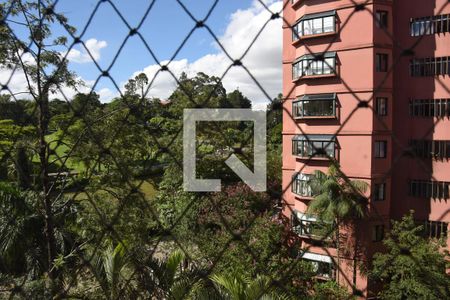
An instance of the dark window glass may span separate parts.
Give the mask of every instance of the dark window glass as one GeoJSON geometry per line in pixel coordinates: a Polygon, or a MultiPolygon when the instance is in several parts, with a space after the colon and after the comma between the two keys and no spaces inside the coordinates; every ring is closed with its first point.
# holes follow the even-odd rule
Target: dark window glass
{"type": "Polygon", "coordinates": [[[375,157],[378,158],[386,158],[387,154],[387,141],[375,141],[375,157]]]}
{"type": "Polygon", "coordinates": [[[378,97],[377,99],[376,97],[376,111],[377,115],[382,116],[386,116],[387,114],[387,98],[382,97],[378,97]]]}
{"type": "Polygon", "coordinates": [[[375,225],[373,228],[373,236],[372,238],[373,242],[379,242],[383,240],[384,236],[384,225],[375,225]]]}
{"type": "Polygon", "coordinates": [[[379,72],[387,72],[388,66],[388,56],[387,54],[377,53],[376,56],[376,71],[379,72]]]}
{"type": "Polygon", "coordinates": [[[448,223],[446,222],[434,221],[425,220],[427,221],[416,221],[417,225],[419,225],[423,226],[422,235],[427,238],[434,238],[438,239],[442,238],[447,237],[448,231],[448,223]]]}
{"type": "Polygon", "coordinates": [[[385,11],[380,10],[376,11],[376,26],[379,28],[387,28],[388,26],[388,12],[386,11],[385,11]]]}
{"type": "Polygon", "coordinates": [[[414,77],[429,76],[446,75],[450,74],[450,61],[449,57],[431,57],[433,58],[428,58],[414,59],[410,61],[410,74],[414,77]]]}
{"type": "Polygon", "coordinates": [[[437,16],[430,16],[418,18],[412,18],[410,21],[410,36],[417,36],[435,34],[449,32],[449,15],[439,15],[437,16]]]}
{"type": "Polygon", "coordinates": [[[377,183],[374,185],[374,189],[373,193],[374,193],[373,197],[374,201],[381,201],[385,200],[386,188],[386,184],[384,183],[377,183]]]}
{"type": "Polygon", "coordinates": [[[414,197],[426,198],[441,199],[450,199],[450,182],[435,181],[413,180],[410,183],[410,195],[414,197]]]}
{"type": "Polygon", "coordinates": [[[334,158],[336,150],[336,143],[334,138],[315,138],[312,136],[305,136],[302,138],[295,138],[292,140],[293,146],[293,155],[304,158],[311,157],[330,158],[328,157],[334,158]]]}
{"type": "Polygon", "coordinates": [[[410,101],[410,114],[415,117],[432,117],[445,118],[450,116],[450,99],[415,99],[410,101]]]}

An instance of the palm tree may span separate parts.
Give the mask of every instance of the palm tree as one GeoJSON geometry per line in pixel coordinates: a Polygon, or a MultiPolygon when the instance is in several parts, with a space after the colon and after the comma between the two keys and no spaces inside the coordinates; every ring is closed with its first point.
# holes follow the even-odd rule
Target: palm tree
{"type": "MultiPolygon", "coordinates": [[[[30,191],[22,191],[17,187],[11,184],[0,182],[0,272],[15,275],[25,275],[32,280],[38,279],[48,270],[47,247],[44,234],[45,224],[45,218],[41,211],[42,196],[36,192],[30,191]]],[[[57,253],[63,256],[68,254],[68,249],[72,248],[74,239],[71,232],[66,227],[73,219],[74,211],[76,210],[75,206],[65,204],[66,199],[60,196],[60,199],[54,202],[55,211],[54,218],[57,253]]]]}
{"type": "Polygon", "coordinates": [[[126,252],[126,248],[123,243],[119,243],[114,247],[112,242],[108,241],[105,249],[94,256],[90,266],[92,272],[106,299],[117,299],[119,295],[130,291],[129,284],[125,284],[129,281],[130,271],[128,268],[129,259],[126,252]]]}
{"type": "Polygon", "coordinates": [[[196,295],[195,299],[212,299],[241,300],[252,300],[263,299],[267,300],[272,299],[289,299],[289,297],[283,293],[278,292],[271,283],[271,280],[265,276],[258,276],[252,279],[239,274],[215,274],[209,277],[215,287],[208,289],[204,289],[196,295]]]}
{"type": "Polygon", "coordinates": [[[44,223],[43,216],[36,212],[35,205],[38,201],[38,197],[31,193],[22,193],[17,188],[0,182],[0,272],[17,275],[28,274],[33,280],[44,273],[46,269],[46,265],[45,248],[43,230],[44,223]]]}
{"type": "Polygon", "coordinates": [[[160,260],[153,258],[149,260],[148,265],[150,269],[150,273],[151,281],[154,285],[151,292],[152,296],[158,299],[171,299],[176,300],[189,298],[195,291],[202,276],[202,270],[188,263],[185,253],[180,250],[176,250],[170,254],[166,260],[160,260]]]}
{"type": "MultiPolygon", "coordinates": [[[[340,266],[340,234],[339,225],[342,223],[352,222],[356,219],[361,219],[367,215],[367,200],[364,195],[368,188],[368,183],[358,180],[349,180],[340,170],[337,162],[332,162],[327,175],[317,169],[309,182],[314,198],[308,207],[308,212],[318,216],[319,220],[335,222],[337,232],[337,254],[338,266],[340,266]]],[[[355,285],[356,278],[355,274],[356,266],[356,253],[354,256],[354,276],[353,280],[355,285]]],[[[339,269],[337,275],[337,281],[339,284],[339,269]]]]}

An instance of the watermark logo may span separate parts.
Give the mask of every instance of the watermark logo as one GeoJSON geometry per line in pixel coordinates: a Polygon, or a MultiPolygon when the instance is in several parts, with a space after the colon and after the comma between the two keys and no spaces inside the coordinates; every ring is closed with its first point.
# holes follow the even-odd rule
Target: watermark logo
{"type": "Polygon", "coordinates": [[[252,190],[260,192],[266,191],[266,111],[253,111],[250,109],[184,109],[183,122],[183,186],[185,191],[200,192],[212,192],[221,190],[221,183],[220,179],[196,179],[196,123],[202,121],[252,121],[254,125],[254,173],[233,153],[225,162],[252,190]]]}

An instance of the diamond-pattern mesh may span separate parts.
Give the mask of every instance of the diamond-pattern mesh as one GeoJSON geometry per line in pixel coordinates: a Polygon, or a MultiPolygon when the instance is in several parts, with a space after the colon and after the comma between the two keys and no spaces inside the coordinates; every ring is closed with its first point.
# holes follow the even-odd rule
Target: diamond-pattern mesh
{"type": "MultiPolygon", "coordinates": [[[[44,183],[39,195],[43,202],[53,203],[53,218],[82,198],[91,205],[95,220],[103,228],[93,236],[86,236],[86,241],[77,241],[77,246],[70,250],[69,256],[75,256],[82,261],[71,273],[70,278],[64,282],[62,290],[53,291],[55,298],[70,297],[71,290],[79,285],[79,279],[86,275],[83,269],[92,266],[104,240],[109,236],[126,248],[127,242],[122,239],[118,230],[123,219],[124,209],[131,203],[138,206],[142,217],[155,222],[160,228],[164,228],[165,234],[153,239],[147,254],[133,253],[132,262],[135,267],[125,283],[118,290],[118,294],[111,295],[111,299],[121,299],[127,297],[130,286],[144,276],[146,263],[166,245],[165,237],[169,236],[176,247],[180,249],[190,261],[196,261],[192,252],[177,236],[175,229],[195,204],[195,200],[187,201],[184,209],[171,225],[162,224],[154,205],[141,191],[147,181],[131,179],[130,168],[125,161],[118,160],[114,149],[121,146],[119,135],[127,130],[129,124],[140,124],[156,146],[157,152],[146,154],[144,164],[152,164],[161,156],[169,157],[182,170],[182,159],[172,151],[183,128],[178,128],[173,135],[163,139],[157,136],[154,130],[138,112],[140,107],[124,101],[125,107],[120,107],[94,120],[87,118],[73,107],[61,84],[46,67],[37,67],[42,81],[50,82],[62,96],[74,114],[56,140],[50,142],[40,141],[40,147],[64,147],[64,139],[70,134],[68,127],[76,122],[75,118],[81,118],[84,124],[82,134],[96,141],[96,160],[91,169],[102,168],[106,160],[115,173],[110,176],[116,176],[123,184],[115,190],[104,190],[119,199],[116,211],[109,218],[99,205],[96,193],[84,187],[75,188],[68,186],[65,179],[73,175],[65,171],[71,156],[81,145],[81,137],[61,158],[55,150],[49,155],[49,149],[42,150],[40,164],[40,177],[32,179],[44,183]],[[88,255],[77,256],[91,239],[99,242],[98,247],[88,255]],[[115,123],[111,123],[111,136],[105,137],[96,125],[105,124],[115,116],[115,123]],[[49,166],[56,161],[60,164],[58,170],[50,175],[49,166]]],[[[137,38],[160,68],[148,82],[145,95],[151,90],[156,79],[162,73],[170,74],[195,108],[207,107],[215,89],[202,102],[197,102],[171,69],[171,63],[188,44],[197,30],[205,30],[214,40],[229,60],[229,66],[221,76],[221,80],[234,68],[242,68],[269,101],[273,101],[266,90],[243,61],[269,23],[281,18],[285,27],[292,27],[283,16],[282,12],[285,7],[291,5],[291,1],[285,1],[281,11],[271,11],[264,1],[257,0],[270,14],[241,56],[235,58],[227,51],[210,25],[210,18],[221,0],[214,1],[203,18],[196,18],[183,1],[177,0],[178,7],[192,20],[192,27],[165,64],[159,59],[142,32],[142,28],[159,0],[148,1],[148,5],[136,27],[131,24],[112,0],[98,0],[85,24],[75,32],[59,13],[59,1],[37,1],[42,13],[36,20],[24,18],[27,22],[42,25],[47,18],[53,18],[68,37],[66,55],[54,64],[57,71],[66,68],[69,51],[77,45],[82,46],[96,67],[98,75],[90,90],[95,92],[101,80],[110,80],[121,97],[125,96],[119,84],[111,74],[121,56],[126,56],[125,46],[131,37],[137,38]],[[114,56],[103,69],[86,44],[86,33],[94,22],[97,12],[105,7],[114,12],[114,19],[120,19],[120,23],[113,26],[125,28],[127,32],[114,56]]],[[[7,37],[15,46],[17,60],[10,64],[9,78],[0,78],[3,94],[9,95],[17,102],[20,96],[10,89],[11,83],[23,67],[28,54],[37,57],[33,47],[38,43],[37,38],[24,42],[12,27],[13,21],[10,17],[19,13],[24,1],[12,1],[15,7],[4,4],[0,24],[6,30],[1,33],[1,38],[7,37]]],[[[217,256],[209,258],[209,266],[201,276],[205,278],[213,273],[216,265],[234,242],[242,243],[245,249],[255,262],[260,260],[258,253],[241,238],[252,228],[255,218],[248,221],[248,226],[238,232],[234,231],[220,210],[216,209],[222,225],[229,232],[229,239],[222,249],[217,249],[217,256]]],[[[358,103],[334,135],[339,135],[344,127],[358,110],[373,110],[373,98],[363,99],[341,78],[342,83],[347,91],[351,93],[358,103]]],[[[42,88],[33,84],[31,76],[26,78],[32,100],[35,104],[30,115],[39,119],[46,112],[44,97],[37,92],[42,88]]],[[[289,281],[298,264],[293,264],[281,274],[270,274],[271,284],[294,298],[284,286],[285,281],[289,281]]],[[[25,277],[21,282],[8,283],[0,293],[10,298],[23,296],[22,286],[28,281],[25,277]]],[[[364,13],[374,14],[366,6],[371,1],[353,1],[354,10],[344,23],[340,24],[340,31],[344,30],[354,15],[364,13]]],[[[391,61],[383,81],[374,89],[373,94],[381,90],[384,83],[393,72],[401,57],[396,57],[391,61]]],[[[422,41],[423,36],[410,48],[404,48],[386,31],[393,43],[408,57],[422,41]]],[[[8,146],[1,149],[5,153],[2,159],[12,156],[20,135],[16,134],[15,140],[8,146]]],[[[391,169],[384,175],[384,179],[389,177],[402,156],[392,158],[391,169]]],[[[399,148],[409,152],[409,145],[403,145],[393,133],[392,141],[399,148]]],[[[432,174],[432,170],[417,157],[420,167],[428,174],[432,174]]],[[[384,119],[373,113],[385,130],[389,128],[384,119]]],[[[95,181],[95,172],[87,172],[86,182],[95,181]]],[[[251,147],[252,140],[248,138],[241,143],[241,148],[251,147]]],[[[450,95],[450,89],[436,76],[436,80],[450,95]]],[[[323,53],[327,52],[339,36],[335,35],[323,53]]],[[[430,127],[427,134],[443,119],[439,117],[430,127]]],[[[283,102],[294,97],[292,90],[283,98],[283,102]]],[[[315,55],[306,43],[300,42],[307,52],[315,55]]],[[[206,197],[213,207],[219,207],[212,197],[206,197]]],[[[342,281],[352,286],[352,279],[343,277],[342,281]]],[[[334,232],[325,233],[322,241],[332,236],[334,232]]],[[[226,136],[221,127],[215,126],[215,130],[226,136]]],[[[90,294],[88,289],[85,295],[75,296],[84,299],[90,294]]],[[[298,131],[307,136],[301,127],[297,124],[298,131]]],[[[48,216],[48,212],[42,207],[41,213],[48,216]]],[[[19,129],[19,133],[27,130],[24,126],[19,129]]],[[[382,217],[375,211],[375,215],[383,222],[382,217]]],[[[284,106],[285,113],[294,118],[284,106]]],[[[291,185],[281,192],[289,192],[291,185]]],[[[345,174],[341,172],[342,177],[350,181],[345,174]]],[[[150,290],[156,286],[144,286],[150,290]]],[[[228,144],[229,148],[234,148],[234,144],[228,144]]],[[[322,248],[330,255],[328,248],[322,248]]],[[[441,11],[450,3],[446,2],[441,11]]],[[[134,299],[139,297],[130,293],[134,299]]]]}

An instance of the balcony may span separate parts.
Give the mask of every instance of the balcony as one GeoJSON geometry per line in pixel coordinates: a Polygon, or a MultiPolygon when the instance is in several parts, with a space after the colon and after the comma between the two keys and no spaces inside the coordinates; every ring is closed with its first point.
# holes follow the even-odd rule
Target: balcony
{"type": "Polygon", "coordinates": [[[301,173],[295,173],[292,178],[292,185],[291,183],[292,192],[295,196],[303,199],[312,200],[313,198],[312,191],[309,185],[309,181],[311,180],[312,176],[313,175],[301,173]]]}
{"type": "Polygon", "coordinates": [[[308,252],[304,252],[301,259],[308,261],[313,265],[313,269],[315,273],[315,276],[317,279],[326,281],[331,280],[335,278],[336,270],[334,263],[331,257],[326,255],[319,254],[308,252]]]}
{"type": "Polygon", "coordinates": [[[301,238],[315,241],[324,242],[334,242],[336,235],[336,227],[334,223],[319,220],[314,216],[308,215],[294,210],[292,217],[292,230],[301,238]]]}
{"type": "Polygon", "coordinates": [[[336,10],[331,10],[333,11],[329,11],[313,14],[309,14],[305,15],[298,20],[295,25],[292,26],[292,41],[293,46],[298,46],[300,42],[306,39],[316,38],[333,35],[337,33],[336,26],[336,10]]]}
{"type": "Polygon", "coordinates": [[[295,119],[336,119],[337,115],[336,112],[337,100],[336,93],[330,94],[313,94],[305,95],[301,97],[297,100],[293,102],[292,112],[295,119]]]}
{"type": "Polygon", "coordinates": [[[336,137],[333,135],[295,135],[292,140],[292,154],[300,159],[317,160],[325,160],[336,159],[337,155],[337,148],[336,137]]]}
{"type": "Polygon", "coordinates": [[[305,79],[324,78],[328,78],[337,76],[336,68],[336,64],[337,58],[336,52],[325,52],[327,53],[315,54],[310,54],[304,55],[298,58],[293,62],[292,67],[292,78],[294,83],[296,83],[300,80],[305,79]]]}

